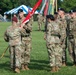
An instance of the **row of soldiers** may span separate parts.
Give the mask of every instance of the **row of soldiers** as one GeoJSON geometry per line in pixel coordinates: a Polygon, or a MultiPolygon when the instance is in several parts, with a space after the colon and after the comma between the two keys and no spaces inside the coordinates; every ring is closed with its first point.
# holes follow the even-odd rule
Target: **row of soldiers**
{"type": "MultiPolygon", "coordinates": [[[[76,35],[75,37],[76,29],[75,25],[76,23],[76,11],[70,11],[70,13],[69,14],[65,14],[65,13],[64,9],[60,8],[58,11],[58,13],[55,13],[54,17],[53,15],[48,15],[43,19],[46,20],[45,30],[45,34],[44,39],[46,40],[46,44],[48,51],[48,53],[50,61],[51,71],[53,72],[57,72],[63,64],[63,66],[66,66],[66,50],[67,46],[69,49],[68,49],[72,60],[75,66],[76,64],[76,50],[75,52],[76,46],[76,35]],[[68,38],[68,43],[67,41],[68,38]]],[[[20,18],[20,21],[17,25],[17,20],[14,16],[14,18],[12,18],[12,25],[9,27],[7,29],[5,33],[5,38],[4,36],[5,41],[9,42],[10,53],[10,57],[11,67],[15,72],[20,73],[20,69],[25,70],[29,70],[28,65],[30,61],[30,57],[31,45],[31,39],[32,23],[33,22],[32,17],[29,22],[28,21],[25,25],[21,25],[23,21],[25,18],[24,13],[22,9],[19,9],[18,14],[20,18]]]]}
{"type": "Polygon", "coordinates": [[[4,38],[6,42],[9,42],[9,45],[10,59],[11,68],[14,72],[19,73],[20,73],[21,68],[23,70],[29,70],[28,65],[30,61],[30,52],[32,47],[31,46],[31,41],[32,37],[31,39],[32,24],[32,20],[30,18],[30,21],[25,24],[22,24],[22,23],[25,18],[24,13],[22,9],[20,9],[19,8],[18,13],[20,19],[19,23],[15,15],[12,19],[12,25],[8,27],[6,31],[5,30],[4,38]]]}
{"type": "Polygon", "coordinates": [[[46,44],[48,51],[49,58],[50,62],[51,70],[53,72],[57,72],[60,68],[62,66],[66,66],[66,58],[67,60],[66,53],[67,48],[66,50],[67,47],[72,61],[75,66],[76,66],[76,10],[71,10],[67,15],[65,12],[63,8],[59,8],[58,12],[56,12],[54,16],[52,15],[47,15],[46,17],[47,23],[45,27],[45,34],[44,39],[46,40],[46,44]]]}

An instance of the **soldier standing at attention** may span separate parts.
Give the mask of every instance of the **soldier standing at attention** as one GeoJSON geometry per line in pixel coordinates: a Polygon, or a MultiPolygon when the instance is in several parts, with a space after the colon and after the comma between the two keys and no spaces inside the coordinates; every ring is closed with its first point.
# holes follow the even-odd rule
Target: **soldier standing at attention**
{"type": "Polygon", "coordinates": [[[68,43],[69,41],[68,45],[69,43],[68,48],[70,52],[71,58],[73,62],[73,63],[76,67],[76,11],[75,10],[71,10],[70,13],[70,18],[71,16],[69,26],[67,26],[68,28],[68,34],[69,32],[68,37],[69,40],[68,43]]]}
{"type": "Polygon", "coordinates": [[[8,27],[5,33],[4,37],[5,41],[9,42],[10,56],[11,69],[13,69],[16,73],[20,73],[21,63],[22,63],[21,60],[22,48],[21,47],[22,43],[21,40],[21,36],[23,29],[24,28],[19,28],[19,26],[17,24],[17,18],[13,17],[12,20],[12,25],[8,27]]]}
{"type": "Polygon", "coordinates": [[[46,17],[48,22],[47,27],[45,34],[46,40],[46,44],[48,51],[50,63],[51,68],[51,72],[57,72],[59,70],[59,66],[63,65],[61,64],[62,60],[61,58],[62,52],[61,43],[59,38],[60,34],[59,24],[58,26],[57,22],[56,24],[54,20],[55,20],[53,15],[47,15],[46,17]]]}
{"type": "Polygon", "coordinates": [[[60,26],[61,38],[60,37],[61,41],[62,47],[63,48],[62,59],[62,66],[66,66],[66,31],[67,25],[65,13],[63,8],[59,8],[58,12],[59,18],[58,18],[61,23],[59,26],[60,26]]]}
{"type": "MultiPolygon", "coordinates": [[[[32,26],[31,21],[33,19],[30,19],[30,21],[27,23],[26,23],[24,27],[23,27],[25,31],[25,33],[22,37],[23,50],[24,50],[23,54],[21,55],[23,55],[22,60],[23,60],[22,63],[23,61],[22,66],[22,70],[29,70],[28,65],[30,62],[30,58],[31,44],[31,36],[32,26]]],[[[24,13],[22,9],[19,9],[18,12],[20,19],[20,26],[22,22],[25,18],[24,13]]]]}

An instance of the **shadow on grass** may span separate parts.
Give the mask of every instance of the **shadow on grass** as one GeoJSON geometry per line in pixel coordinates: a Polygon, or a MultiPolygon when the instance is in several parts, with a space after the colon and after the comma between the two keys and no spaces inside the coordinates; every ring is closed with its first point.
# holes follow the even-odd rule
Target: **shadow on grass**
{"type": "Polygon", "coordinates": [[[11,70],[9,60],[8,62],[0,63],[0,70],[12,71],[11,70]]]}
{"type": "Polygon", "coordinates": [[[39,70],[47,70],[51,67],[49,65],[49,61],[41,60],[31,60],[31,64],[30,62],[29,67],[30,69],[39,70]]]}
{"type": "MultiPolygon", "coordinates": [[[[49,63],[49,61],[41,60],[31,60],[31,64],[30,62],[29,67],[31,70],[48,70],[50,68],[49,63]]],[[[0,70],[11,71],[12,71],[10,67],[10,61],[4,62],[4,61],[0,63],[0,70]]]]}
{"type": "Polygon", "coordinates": [[[75,65],[71,62],[67,62],[67,66],[72,66],[75,65]]]}
{"type": "Polygon", "coordinates": [[[10,58],[10,56],[5,55],[4,57],[7,58],[11,59],[10,58]]]}

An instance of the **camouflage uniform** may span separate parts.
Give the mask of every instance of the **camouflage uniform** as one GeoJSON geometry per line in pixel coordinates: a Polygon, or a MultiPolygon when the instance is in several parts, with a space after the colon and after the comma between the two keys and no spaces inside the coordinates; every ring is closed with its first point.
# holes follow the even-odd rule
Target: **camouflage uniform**
{"type": "Polygon", "coordinates": [[[22,46],[21,39],[22,30],[18,27],[17,26],[13,28],[13,26],[12,26],[8,27],[8,28],[5,33],[4,39],[9,42],[10,56],[11,61],[10,59],[11,64],[11,68],[15,68],[16,67],[20,68],[21,66],[21,62],[22,64],[21,60],[22,62],[21,57],[22,51],[23,51],[21,47],[22,46]]]}
{"type": "Polygon", "coordinates": [[[61,66],[62,59],[61,58],[62,53],[62,49],[60,44],[59,33],[60,32],[58,24],[57,24],[54,22],[50,22],[50,24],[49,22],[47,26],[46,37],[46,43],[48,51],[50,62],[50,66],[52,67],[57,66],[61,66]]]}
{"type": "Polygon", "coordinates": [[[76,65],[76,18],[71,18],[69,26],[69,47],[71,58],[74,64],[76,65]]]}
{"type": "Polygon", "coordinates": [[[73,46],[74,42],[73,44],[74,41],[71,29],[72,29],[73,20],[74,19],[70,17],[72,16],[68,15],[67,24],[67,31],[68,43],[68,49],[71,60],[73,61],[73,48],[74,44],[73,46]]]}
{"type": "Polygon", "coordinates": [[[61,44],[63,45],[61,45],[63,49],[62,58],[62,63],[64,63],[65,62],[66,64],[66,46],[67,48],[66,41],[66,30],[67,26],[66,17],[62,18],[59,18],[60,23],[59,27],[60,25],[60,29],[61,39],[60,37],[61,41],[61,44]]]}
{"type": "Polygon", "coordinates": [[[40,14],[38,14],[37,19],[38,17],[38,22],[39,30],[41,30],[41,28],[43,20],[43,16],[40,14]]]}
{"type": "Polygon", "coordinates": [[[25,33],[22,37],[22,42],[24,51],[23,49],[24,52],[23,53],[22,61],[23,59],[22,63],[23,62],[22,64],[24,65],[28,65],[29,62],[30,64],[30,57],[31,45],[31,37],[32,25],[32,21],[30,21],[33,19],[30,19],[30,20],[26,25],[25,23],[24,30],[25,28],[25,33]]]}
{"type": "Polygon", "coordinates": [[[74,54],[75,52],[74,59],[74,63],[76,66],[76,18],[75,16],[74,20],[72,32],[73,32],[74,40],[74,54]]]}

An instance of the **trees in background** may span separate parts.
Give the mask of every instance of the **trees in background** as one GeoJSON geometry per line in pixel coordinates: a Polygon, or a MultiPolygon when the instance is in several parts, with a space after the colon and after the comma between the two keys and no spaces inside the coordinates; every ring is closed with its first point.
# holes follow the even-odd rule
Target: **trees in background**
{"type": "MultiPolygon", "coordinates": [[[[38,0],[0,0],[0,14],[3,14],[4,12],[16,7],[17,7],[23,4],[28,6],[33,7],[38,0]]],[[[58,0],[58,7],[62,7],[63,8],[67,11],[68,11],[75,8],[76,10],[76,0],[62,0],[64,1],[58,0]]]]}
{"type": "Polygon", "coordinates": [[[58,2],[59,6],[57,7],[61,7],[65,9],[65,11],[68,11],[72,9],[76,9],[76,0],[66,0],[60,1],[58,0],[58,2]]]}

